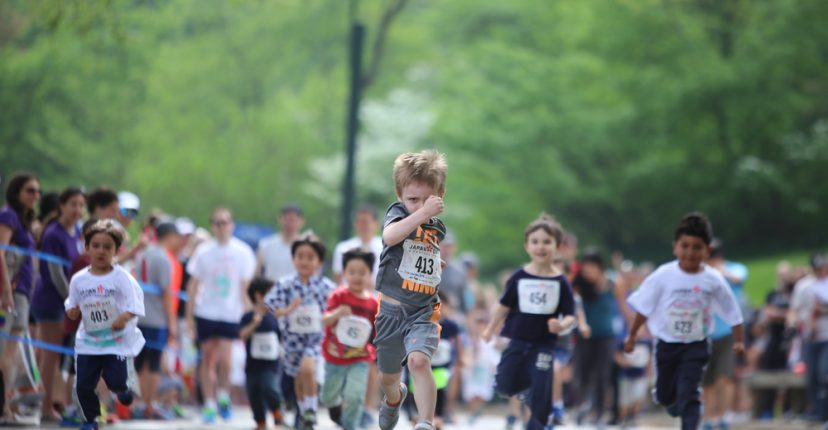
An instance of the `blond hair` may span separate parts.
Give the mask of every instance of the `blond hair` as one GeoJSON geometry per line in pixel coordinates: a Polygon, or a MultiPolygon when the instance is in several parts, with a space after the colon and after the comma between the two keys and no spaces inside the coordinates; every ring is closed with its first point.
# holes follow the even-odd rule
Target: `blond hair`
{"type": "Polygon", "coordinates": [[[445,184],[447,172],[447,164],[444,155],[435,150],[425,150],[417,153],[411,152],[403,153],[395,159],[393,171],[396,190],[397,194],[401,194],[403,187],[415,182],[421,182],[437,189],[439,194],[445,193],[445,184]]]}

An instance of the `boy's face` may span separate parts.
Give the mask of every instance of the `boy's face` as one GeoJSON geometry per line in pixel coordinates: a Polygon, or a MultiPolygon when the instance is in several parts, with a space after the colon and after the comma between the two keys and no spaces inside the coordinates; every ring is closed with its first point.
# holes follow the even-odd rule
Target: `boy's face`
{"type": "Polygon", "coordinates": [[[437,187],[431,186],[423,182],[411,182],[403,187],[400,193],[397,194],[398,201],[402,202],[408,212],[413,213],[422,207],[427,199],[433,195],[443,197],[445,192],[439,193],[437,187]]]}
{"type": "Polygon", "coordinates": [[[293,257],[293,262],[298,275],[303,278],[308,279],[316,273],[321,266],[322,262],[314,249],[310,245],[304,244],[297,248],[294,256],[293,257]]]}
{"type": "Polygon", "coordinates": [[[91,260],[91,264],[95,269],[102,270],[109,270],[116,252],[116,244],[114,240],[109,234],[103,233],[96,233],[91,239],[86,248],[88,254],[91,260]]]}
{"type": "Polygon", "coordinates": [[[709,251],[708,245],[699,237],[687,235],[681,235],[678,239],[673,242],[673,251],[674,255],[679,261],[680,268],[686,272],[694,273],[699,271],[702,263],[707,259],[709,251]]]}
{"type": "Polygon", "coordinates": [[[360,292],[370,287],[372,282],[372,276],[371,269],[362,259],[355,258],[348,261],[348,262],[344,269],[344,279],[349,289],[353,291],[360,292]]]}
{"type": "Polygon", "coordinates": [[[378,226],[378,222],[373,213],[364,211],[362,211],[357,213],[355,223],[355,229],[359,237],[371,237],[376,234],[378,226]]]}
{"type": "Polygon", "coordinates": [[[551,265],[556,253],[557,245],[555,238],[543,229],[537,229],[528,235],[524,246],[527,253],[530,257],[533,263],[541,265],[551,265]]]}

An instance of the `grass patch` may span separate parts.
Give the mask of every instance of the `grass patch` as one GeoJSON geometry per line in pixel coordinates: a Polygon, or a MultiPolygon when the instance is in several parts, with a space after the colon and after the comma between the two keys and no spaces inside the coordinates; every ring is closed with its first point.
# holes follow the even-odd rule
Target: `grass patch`
{"type": "Polygon", "coordinates": [[[755,307],[763,304],[768,293],[777,288],[776,269],[778,264],[782,261],[787,261],[794,266],[807,266],[810,253],[809,251],[795,251],[741,262],[748,267],[748,278],[745,287],[745,292],[749,300],[755,307]]]}

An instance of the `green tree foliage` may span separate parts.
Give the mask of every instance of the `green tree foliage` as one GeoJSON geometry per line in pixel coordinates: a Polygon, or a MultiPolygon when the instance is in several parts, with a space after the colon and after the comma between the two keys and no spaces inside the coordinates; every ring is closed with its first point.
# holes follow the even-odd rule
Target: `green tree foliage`
{"type": "MultiPolygon", "coordinates": [[[[820,18],[828,15],[828,3],[819,1],[669,0],[601,0],[542,2],[531,0],[409,1],[388,29],[377,71],[363,103],[357,173],[360,198],[383,208],[394,198],[390,164],[398,152],[428,147],[446,151],[450,162],[446,220],[458,235],[461,248],[477,250],[489,271],[517,264],[525,258],[520,247],[523,227],[541,211],[549,211],[586,243],[662,260],[667,258],[672,227],[683,213],[696,209],[708,212],[731,251],[752,253],[823,244],[828,196],[822,174],[828,155],[828,29],[820,18]]],[[[342,1],[257,0],[88,1],[40,2],[0,1],[0,174],[27,168],[38,172],[47,188],[81,183],[90,188],[102,183],[137,192],[146,204],[202,219],[217,203],[235,208],[238,218],[271,223],[279,204],[294,200],[307,207],[310,227],[332,241],[336,234],[335,214],[340,204],[346,98],[349,3],[342,1]]],[[[382,17],[398,0],[365,0],[354,15],[368,25],[367,64],[371,64],[382,17]]]]}

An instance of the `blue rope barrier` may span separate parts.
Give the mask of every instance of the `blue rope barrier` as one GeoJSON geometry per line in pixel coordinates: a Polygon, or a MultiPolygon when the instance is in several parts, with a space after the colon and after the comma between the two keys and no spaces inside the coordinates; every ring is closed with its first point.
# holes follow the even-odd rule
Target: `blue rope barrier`
{"type": "MultiPolygon", "coordinates": [[[[32,345],[33,347],[50,351],[69,356],[74,356],[75,352],[74,349],[59,345],[49,343],[33,339],[14,335],[4,332],[0,332],[0,338],[4,338],[10,340],[32,345]]],[[[166,344],[162,342],[145,340],[145,348],[161,351],[165,349],[166,344]]]]}
{"type": "MultiPolygon", "coordinates": [[[[58,256],[38,251],[11,245],[4,245],[0,244],[0,250],[7,251],[36,258],[43,261],[64,266],[64,267],[72,268],[72,263],[58,256]]],[[[163,295],[163,290],[157,285],[139,282],[139,284],[145,293],[156,295],[163,295]]],[[[179,292],[178,296],[180,300],[187,301],[187,297],[186,292],[179,292]]]]}

